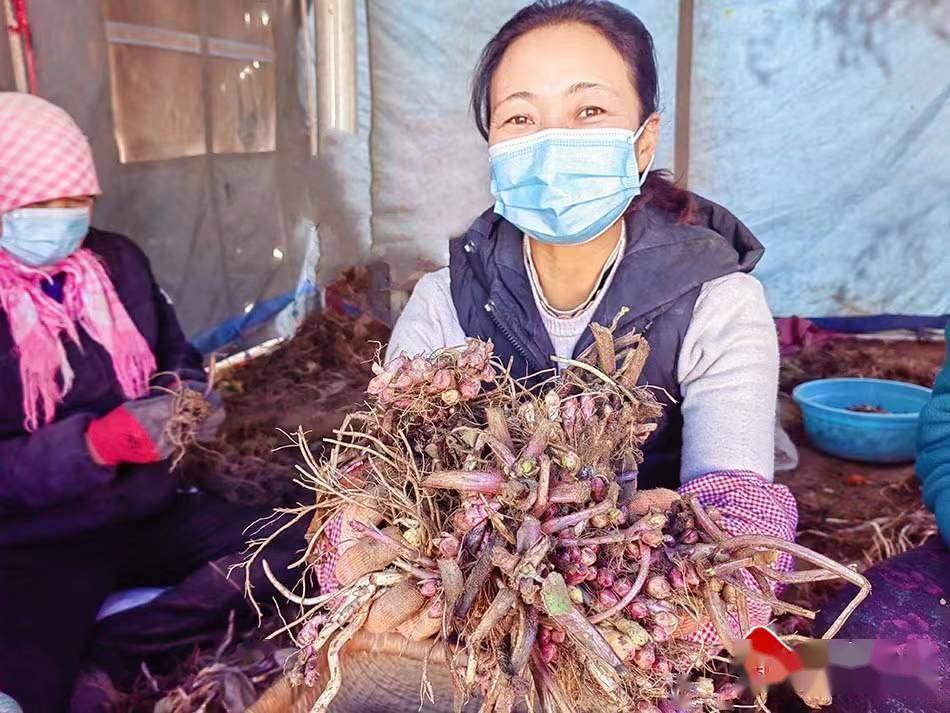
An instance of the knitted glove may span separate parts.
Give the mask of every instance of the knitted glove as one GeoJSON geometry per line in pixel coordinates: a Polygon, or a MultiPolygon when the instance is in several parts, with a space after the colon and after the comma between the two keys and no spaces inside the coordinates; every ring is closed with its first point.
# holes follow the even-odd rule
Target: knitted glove
{"type": "MultiPolygon", "coordinates": [[[[94,460],[101,465],[115,466],[121,463],[152,463],[164,460],[170,456],[174,447],[165,434],[166,427],[175,413],[176,395],[163,393],[158,395],[127,402],[105,415],[91,422],[86,433],[87,446],[94,460]]],[[[210,415],[198,428],[196,437],[199,442],[208,442],[214,439],[225,417],[224,405],[219,395],[212,393],[206,397],[211,409],[210,415]]],[[[199,382],[186,382],[181,386],[204,393],[205,385],[199,382]]]]}
{"type": "Polygon", "coordinates": [[[86,435],[87,445],[94,460],[101,465],[115,466],[121,463],[152,463],[161,461],[169,457],[173,450],[173,445],[165,435],[166,426],[174,414],[175,398],[172,394],[163,394],[124,403],[106,415],[92,421],[87,429],[86,435]]]}
{"type": "MultiPolygon", "coordinates": [[[[797,506],[791,492],[784,486],[769,482],[754,472],[726,471],[709,474],[688,482],[679,488],[679,494],[693,494],[706,509],[716,508],[722,514],[718,524],[723,531],[733,536],[755,534],[772,536],[790,541],[794,541],[797,525],[797,506]]],[[[721,646],[715,627],[707,620],[700,620],[691,627],[682,628],[678,633],[692,641],[706,645],[711,651],[721,646]]],[[[771,609],[765,604],[749,599],[748,608],[751,627],[766,626],[771,619],[771,609]]],[[[737,615],[727,614],[727,620],[736,640],[743,639],[748,632],[741,631],[737,615]]],[[[775,566],[778,570],[791,571],[794,561],[789,555],[781,554],[775,566]]],[[[751,576],[744,573],[745,584],[754,590],[756,586],[751,576]]]]}

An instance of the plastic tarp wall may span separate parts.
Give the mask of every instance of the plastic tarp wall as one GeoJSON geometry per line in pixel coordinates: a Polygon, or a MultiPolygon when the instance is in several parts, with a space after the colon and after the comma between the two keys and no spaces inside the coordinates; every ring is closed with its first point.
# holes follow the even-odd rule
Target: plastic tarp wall
{"type": "Polygon", "coordinates": [[[814,316],[884,314],[946,315],[950,308],[950,3],[930,0],[787,0],[780,2],[699,0],[696,4],[690,138],[690,187],[733,209],[766,244],[766,256],[756,273],[765,283],[774,313],[814,316]]]}
{"type": "MultiPolygon", "coordinates": [[[[480,0],[476,2],[432,2],[428,0],[368,0],[373,103],[373,128],[371,147],[373,178],[373,225],[374,253],[391,264],[394,281],[404,280],[415,271],[446,264],[449,238],[461,233],[478,214],[491,206],[486,143],[477,132],[468,104],[472,74],[483,46],[508,18],[527,3],[520,0],[480,0]]],[[[661,71],[663,140],[656,163],[657,168],[672,168],[673,107],[675,102],[677,3],[666,0],[624,0],[621,4],[637,12],[654,34],[661,71]]]]}
{"type": "MultiPolygon", "coordinates": [[[[756,273],[765,283],[774,313],[814,316],[895,313],[934,315],[950,313],[950,164],[940,157],[950,144],[950,3],[928,0],[785,0],[780,2],[694,0],[688,186],[727,206],[749,225],[767,246],[767,256],[756,273]]],[[[468,112],[468,87],[479,51],[492,35],[526,0],[433,3],[428,0],[368,0],[374,98],[372,151],[374,251],[392,263],[397,279],[419,269],[446,263],[447,239],[461,232],[480,211],[491,205],[485,146],[468,112]]],[[[620,2],[639,15],[654,35],[661,72],[664,139],[656,166],[672,167],[679,2],[669,0],[620,2]]]]}
{"type": "MultiPolygon", "coordinates": [[[[295,0],[228,0],[140,2],[136,0],[78,0],[65,9],[59,0],[30,0],[28,6],[36,53],[39,94],[64,107],[90,137],[103,189],[93,220],[101,228],[127,234],[144,248],[164,289],[171,295],[187,334],[195,336],[295,292],[320,250],[320,275],[329,276],[337,268],[366,260],[370,250],[368,141],[369,107],[365,9],[359,2],[360,130],[356,135],[325,133],[318,158],[310,158],[299,2],[295,0]],[[207,111],[207,150],[200,145],[196,155],[121,163],[120,151],[139,150],[116,133],[117,114],[109,81],[124,81],[122,101],[129,112],[164,91],[171,101],[193,102],[207,111]],[[190,36],[221,46],[221,57],[206,58],[205,66],[188,65],[189,55],[147,46],[157,29],[159,39],[186,47],[190,36]],[[262,84],[255,93],[241,92],[229,103],[226,92],[241,88],[238,69],[253,62],[240,58],[250,44],[272,46],[270,60],[252,64],[262,84]],[[117,43],[107,41],[107,31],[130,37],[116,53],[117,43]],[[150,27],[144,45],[136,44],[142,25],[150,27]],[[250,150],[236,153],[244,141],[250,150]],[[197,81],[199,95],[188,88],[197,81]]],[[[133,115],[130,126],[159,145],[173,140],[193,118],[171,106],[166,116],[133,115]]],[[[0,59],[0,82],[4,82],[4,63],[0,59]]]]}

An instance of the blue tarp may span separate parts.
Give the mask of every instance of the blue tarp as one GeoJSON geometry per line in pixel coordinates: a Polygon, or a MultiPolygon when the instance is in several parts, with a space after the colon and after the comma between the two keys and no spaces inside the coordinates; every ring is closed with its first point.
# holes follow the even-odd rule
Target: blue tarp
{"type": "MultiPolygon", "coordinates": [[[[209,354],[225,347],[237,345],[241,349],[250,348],[257,340],[250,336],[257,330],[273,321],[286,310],[298,308],[302,309],[320,307],[311,303],[313,297],[320,294],[311,282],[304,282],[295,290],[255,304],[248,312],[230,319],[210,330],[201,333],[191,339],[192,344],[204,354],[209,354]]],[[[294,320],[295,324],[301,320],[302,314],[297,314],[294,320]]]]}
{"type": "Polygon", "coordinates": [[[946,315],[934,317],[906,315],[878,315],[874,316],[850,317],[835,317],[815,318],[811,320],[820,328],[830,331],[855,334],[864,334],[898,330],[922,331],[927,330],[944,330],[950,320],[950,315],[946,315]]]}
{"type": "Polygon", "coordinates": [[[229,319],[212,329],[201,333],[191,338],[191,343],[205,355],[237,342],[243,349],[253,345],[244,342],[247,334],[273,319],[284,309],[293,302],[295,293],[291,291],[268,300],[256,304],[249,312],[229,319]]]}

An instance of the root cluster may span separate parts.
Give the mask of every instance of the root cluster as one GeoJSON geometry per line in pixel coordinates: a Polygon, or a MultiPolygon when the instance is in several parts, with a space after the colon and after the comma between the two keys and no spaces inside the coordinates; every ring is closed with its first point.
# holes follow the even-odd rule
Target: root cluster
{"type": "Polygon", "coordinates": [[[701,672],[712,653],[687,638],[698,625],[711,622],[727,650],[731,645],[730,620],[748,630],[750,600],[766,604],[774,611],[813,617],[815,613],[780,601],[773,593],[774,584],[844,578],[862,587],[861,593],[826,635],[833,635],[868,590],[864,577],[807,549],[769,537],[727,535],[718,525],[719,515],[688,497],[663,510],[636,506],[637,471],[642,449],[663,412],[650,389],[636,386],[650,347],[636,334],[615,343],[609,328],[593,325],[596,346],[539,389],[527,390],[492,359],[492,344],[476,342],[426,358],[401,358],[375,371],[367,410],[348,416],[324,459],[314,460],[301,434],[300,482],[315,491],[315,504],[296,512],[314,521],[309,562],[316,567],[332,552],[320,536],[330,524],[351,517],[357,506],[376,514],[381,526],[351,520],[348,526],[398,555],[394,563],[334,592],[311,597],[282,590],[300,606],[300,618],[288,624],[300,648],[288,671],[292,681],[321,685],[324,691],[313,710],[326,711],[340,685],[339,652],[363,625],[380,595],[399,586],[426,600],[421,612],[408,621],[393,622],[405,636],[439,641],[460,694],[482,700],[482,711],[509,711],[526,700],[534,711],[662,711],[684,679],[692,678],[691,698],[710,711],[735,694],[735,685],[718,689],[701,672]],[[774,567],[780,551],[810,564],[804,572],[784,573],[774,567]],[[318,653],[326,652],[330,665],[329,681],[314,681],[318,653]]]}
{"type": "Polygon", "coordinates": [[[176,468],[189,451],[198,446],[199,442],[198,436],[201,426],[212,415],[212,407],[203,393],[179,383],[174,388],[156,387],[174,397],[173,414],[166,424],[162,437],[172,446],[172,471],[176,468]]]}

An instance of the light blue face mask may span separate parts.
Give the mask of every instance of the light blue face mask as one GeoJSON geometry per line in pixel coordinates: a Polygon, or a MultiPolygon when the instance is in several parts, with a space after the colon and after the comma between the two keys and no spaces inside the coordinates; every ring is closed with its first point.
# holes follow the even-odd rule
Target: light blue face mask
{"type": "Polygon", "coordinates": [[[35,267],[51,266],[63,260],[79,248],[90,229],[90,209],[86,207],[71,208],[22,208],[2,214],[2,229],[0,233],[0,247],[22,263],[35,267]]]}
{"type": "Polygon", "coordinates": [[[556,245],[579,245],[593,240],[614,224],[640,192],[641,186],[653,163],[653,158],[641,177],[638,169],[635,146],[646,124],[636,132],[620,129],[550,129],[494,145],[489,151],[491,174],[491,190],[496,200],[495,211],[531,237],[543,242],[556,245]]]}

